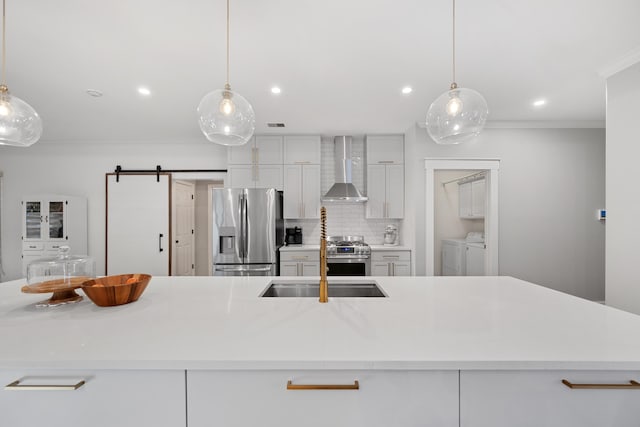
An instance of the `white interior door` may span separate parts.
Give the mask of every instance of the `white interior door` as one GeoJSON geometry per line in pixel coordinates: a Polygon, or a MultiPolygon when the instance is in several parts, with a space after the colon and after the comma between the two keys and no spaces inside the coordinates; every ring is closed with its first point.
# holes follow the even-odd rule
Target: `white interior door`
{"type": "Polygon", "coordinates": [[[173,275],[180,276],[195,276],[195,183],[186,181],[174,181],[172,187],[173,196],[172,200],[173,208],[173,225],[174,237],[172,238],[173,252],[173,275]]]}
{"type": "Polygon", "coordinates": [[[160,276],[167,276],[171,274],[170,254],[171,250],[171,231],[169,217],[170,209],[171,175],[160,173],[158,182],[156,174],[132,175],[120,174],[117,182],[115,174],[107,174],[107,189],[106,236],[107,240],[106,257],[106,275],[112,275],[134,273],[142,273],[160,276]]]}

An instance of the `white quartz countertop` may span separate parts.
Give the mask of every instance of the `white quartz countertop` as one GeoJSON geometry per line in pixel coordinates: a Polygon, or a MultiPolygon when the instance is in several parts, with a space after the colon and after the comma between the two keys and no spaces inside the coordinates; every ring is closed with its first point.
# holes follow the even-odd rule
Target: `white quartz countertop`
{"type": "Polygon", "coordinates": [[[51,308],[36,308],[33,304],[47,295],[21,294],[22,280],[0,284],[0,368],[157,369],[605,369],[640,369],[640,317],[509,277],[374,277],[389,298],[331,298],[323,305],[314,298],[258,298],[273,278],[257,277],[154,277],[138,302],[106,309],[96,306],[87,298],[80,303],[51,308]]]}

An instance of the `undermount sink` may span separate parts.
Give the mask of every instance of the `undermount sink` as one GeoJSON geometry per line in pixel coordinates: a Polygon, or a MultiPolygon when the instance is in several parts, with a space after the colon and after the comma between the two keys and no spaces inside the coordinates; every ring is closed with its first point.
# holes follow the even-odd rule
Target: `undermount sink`
{"type": "MultiPolygon", "coordinates": [[[[328,294],[330,298],[367,297],[388,297],[377,284],[375,281],[328,281],[328,294]]],[[[318,281],[272,281],[269,286],[259,297],[319,297],[319,285],[318,281]]]]}

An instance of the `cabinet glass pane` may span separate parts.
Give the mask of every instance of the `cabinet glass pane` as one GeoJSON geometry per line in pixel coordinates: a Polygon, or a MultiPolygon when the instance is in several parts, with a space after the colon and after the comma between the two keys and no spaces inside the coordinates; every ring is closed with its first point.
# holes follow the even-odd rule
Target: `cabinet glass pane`
{"type": "Polygon", "coordinates": [[[64,234],[63,226],[64,212],[64,202],[58,201],[53,202],[49,202],[49,213],[48,220],[49,234],[49,238],[63,238],[64,234]]]}
{"type": "Polygon", "coordinates": [[[26,238],[39,239],[41,236],[41,202],[26,202],[26,238]]]}

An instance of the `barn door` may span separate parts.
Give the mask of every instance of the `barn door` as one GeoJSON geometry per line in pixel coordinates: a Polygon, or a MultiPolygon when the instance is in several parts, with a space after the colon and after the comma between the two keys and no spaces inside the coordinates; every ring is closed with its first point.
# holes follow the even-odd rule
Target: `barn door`
{"type": "Polygon", "coordinates": [[[154,174],[120,174],[118,178],[115,174],[106,174],[106,275],[134,273],[142,273],[160,276],[171,276],[171,230],[170,223],[171,201],[171,175],[166,173],[154,174]]]}

